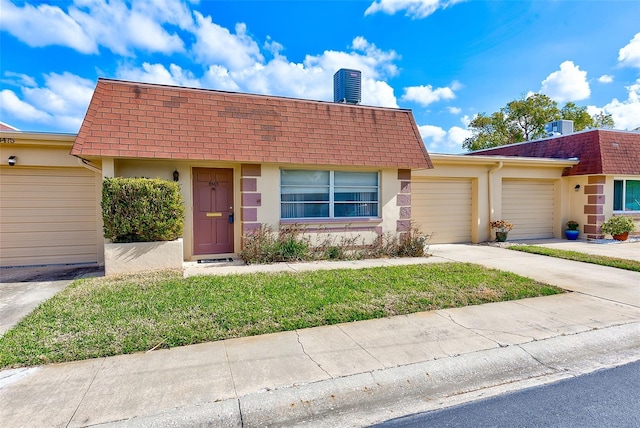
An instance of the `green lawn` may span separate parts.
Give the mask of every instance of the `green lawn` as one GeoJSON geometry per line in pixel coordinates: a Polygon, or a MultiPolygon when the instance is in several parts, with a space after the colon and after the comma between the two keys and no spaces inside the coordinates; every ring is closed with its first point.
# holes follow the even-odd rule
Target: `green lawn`
{"type": "Polygon", "coordinates": [[[514,274],[484,268],[477,265],[457,263],[443,263],[351,270],[330,270],[299,273],[255,274],[224,276],[204,276],[183,278],[180,272],[168,271],[151,274],[93,278],[75,281],[68,288],[42,305],[0,339],[0,367],[10,367],[76,360],[192,344],[203,342],[404,314],[422,311],[555,294],[562,290],[514,274]]]}
{"type": "Polygon", "coordinates": [[[554,249],[545,247],[529,245],[513,245],[508,247],[509,249],[524,252],[560,258],[570,260],[583,262],[640,272],[640,262],[633,260],[594,255],[573,251],[554,249]]]}

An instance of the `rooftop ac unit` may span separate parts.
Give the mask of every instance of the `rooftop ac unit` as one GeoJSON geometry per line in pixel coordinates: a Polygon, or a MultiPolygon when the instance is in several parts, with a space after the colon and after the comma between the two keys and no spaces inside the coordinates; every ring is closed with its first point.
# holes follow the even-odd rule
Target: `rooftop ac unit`
{"type": "Polygon", "coordinates": [[[345,69],[339,69],[334,75],[334,102],[353,104],[358,104],[361,100],[361,72],[357,70],[345,69]]]}
{"type": "Polygon", "coordinates": [[[545,129],[548,135],[559,135],[557,134],[563,135],[570,134],[574,132],[574,126],[573,121],[569,120],[558,120],[549,123],[545,125],[545,129]]]}

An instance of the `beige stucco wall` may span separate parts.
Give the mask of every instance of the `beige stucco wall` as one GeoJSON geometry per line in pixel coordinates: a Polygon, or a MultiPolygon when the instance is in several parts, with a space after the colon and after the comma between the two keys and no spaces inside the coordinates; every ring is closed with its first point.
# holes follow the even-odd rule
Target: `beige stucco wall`
{"type": "Polygon", "coordinates": [[[558,220],[554,226],[554,237],[562,238],[563,225],[569,217],[570,207],[566,199],[566,187],[563,183],[562,172],[568,166],[576,163],[572,161],[541,159],[531,159],[500,157],[445,155],[433,154],[431,158],[434,165],[433,169],[412,171],[412,177],[443,178],[465,178],[473,180],[475,194],[473,196],[472,206],[473,212],[471,221],[472,233],[472,242],[481,242],[493,239],[492,232],[488,222],[502,218],[502,179],[524,179],[553,181],[555,185],[556,205],[554,217],[558,220]]]}

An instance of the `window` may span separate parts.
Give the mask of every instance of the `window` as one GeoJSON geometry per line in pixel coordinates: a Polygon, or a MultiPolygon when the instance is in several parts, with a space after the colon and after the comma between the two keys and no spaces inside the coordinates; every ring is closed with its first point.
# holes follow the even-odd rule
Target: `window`
{"type": "Polygon", "coordinates": [[[614,180],[614,211],[640,211],[640,180],[614,180]]]}
{"type": "Polygon", "coordinates": [[[316,171],[304,170],[281,170],[281,219],[375,217],[379,217],[379,176],[377,172],[316,171]]]}

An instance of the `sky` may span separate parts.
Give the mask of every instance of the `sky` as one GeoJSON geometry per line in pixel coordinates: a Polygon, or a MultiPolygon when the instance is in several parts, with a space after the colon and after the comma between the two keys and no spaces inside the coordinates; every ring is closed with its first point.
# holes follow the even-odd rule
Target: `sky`
{"type": "Polygon", "coordinates": [[[601,1],[563,0],[361,0],[285,1],[159,0],[0,0],[0,121],[24,131],[77,133],[99,77],[106,78],[326,101],[333,101],[333,74],[341,68],[358,69],[362,74],[362,105],[411,109],[429,153],[463,153],[462,142],[472,134],[466,126],[475,114],[496,112],[510,101],[535,93],[544,93],[562,105],[569,101],[588,108],[589,113],[611,113],[617,129],[632,130],[640,127],[640,0],[601,1]]]}

